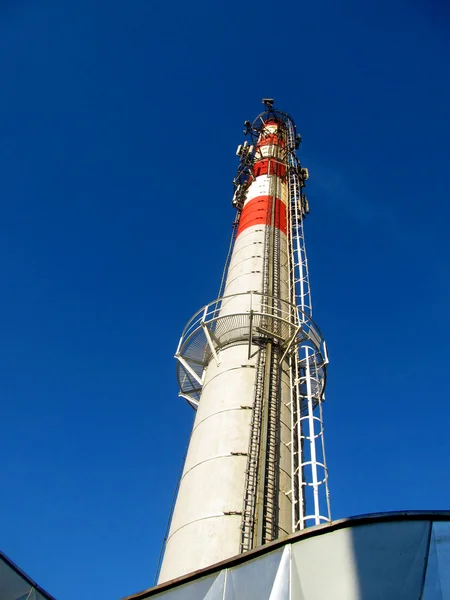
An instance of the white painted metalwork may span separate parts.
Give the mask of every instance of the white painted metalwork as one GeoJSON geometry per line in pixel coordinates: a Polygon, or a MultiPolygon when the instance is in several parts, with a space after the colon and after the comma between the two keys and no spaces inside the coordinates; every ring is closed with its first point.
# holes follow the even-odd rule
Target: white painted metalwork
{"type": "Polygon", "coordinates": [[[306,342],[312,350],[320,377],[320,386],[324,385],[325,367],[327,362],[324,341],[320,332],[308,315],[301,313],[299,306],[255,292],[248,292],[219,298],[204,307],[193,316],[186,326],[180,339],[175,357],[178,361],[177,372],[180,391],[179,395],[195,406],[199,404],[202,388],[204,370],[213,357],[218,364],[218,356],[222,348],[241,342],[254,344],[260,339],[272,334],[275,329],[283,351],[281,362],[288,354],[295,354],[296,347],[306,342]],[[270,321],[270,331],[265,325],[270,321]],[[233,305],[237,310],[229,311],[233,305]]]}
{"type": "MultiPolygon", "coordinates": [[[[322,404],[324,400],[325,368],[328,358],[325,342],[320,337],[323,347],[323,352],[318,363],[314,344],[319,341],[311,338],[304,344],[300,342],[290,360],[291,375],[292,435],[292,459],[293,483],[292,487],[293,509],[293,532],[309,526],[331,521],[330,503],[324,441],[322,411],[322,404]]],[[[288,242],[290,253],[290,285],[291,301],[299,307],[298,314],[301,320],[307,315],[312,319],[312,302],[303,224],[305,216],[309,210],[308,204],[303,192],[304,183],[308,175],[307,170],[302,169],[295,152],[296,142],[295,127],[291,119],[286,118],[287,131],[289,174],[289,214],[288,225],[289,229],[288,242]]]]}

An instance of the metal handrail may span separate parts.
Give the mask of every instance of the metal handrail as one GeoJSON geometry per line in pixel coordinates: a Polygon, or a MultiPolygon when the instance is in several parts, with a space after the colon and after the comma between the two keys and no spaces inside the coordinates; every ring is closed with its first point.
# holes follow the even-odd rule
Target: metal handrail
{"type": "Polygon", "coordinates": [[[202,323],[210,323],[220,317],[227,316],[249,315],[251,311],[255,315],[266,316],[280,320],[291,326],[296,327],[301,324],[302,329],[306,332],[312,331],[312,335],[318,340],[320,340],[320,347],[323,343],[323,337],[319,328],[312,320],[307,313],[303,311],[297,306],[287,301],[258,292],[250,291],[221,297],[204,306],[193,315],[186,325],[181,336],[177,351],[182,347],[183,341],[190,337],[194,332],[198,330],[202,323]],[[246,296],[250,297],[249,309],[233,312],[221,314],[221,312],[228,302],[237,298],[246,296]],[[256,297],[261,299],[260,303],[253,301],[256,297]],[[260,310],[255,310],[255,306],[260,308],[260,310]],[[267,311],[263,310],[265,308],[269,309],[267,311]]]}
{"type": "Polygon", "coordinates": [[[307,314],[290,302],[258,292],[251,291],[227,296],[219,298],[208,304],[194,314],[185,327],[179,342],[175,356],[178,362],[179,395],[188,401],[194,408],[198,406],[204,379],[205,369],[212,359],[220,365],[220,353],[225,347],[236,344],[248,344],[250,357],[252,345],[259,340],[272,337],[281,348],[280,362],[292,354],[299,345],[308,345],[315,357],[319,391],[314,393],[315,403],[319,402],[326,378],[326,366],[328,362],[325,343],[319,329],[307,314]]]}

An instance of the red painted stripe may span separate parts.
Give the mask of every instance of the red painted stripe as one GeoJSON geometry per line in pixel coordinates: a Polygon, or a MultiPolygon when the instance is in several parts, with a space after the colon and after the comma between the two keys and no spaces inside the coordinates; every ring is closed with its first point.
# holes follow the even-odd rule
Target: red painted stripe
{"type": "Polygon", "coordinates": [[[253,169],[255,177],[268,174],[270,171],[270,175],[276,175],[282,178],[286,173],[286,165],[272,158],[266,158],[258,161],[254,163],[253,169]]]}
{"type": "Polygon", "coordinates": [[[285,141],[276,134],[270,134],[268,135],[260,138],[256,146],[258,148],[264,146],[270,145],[271,144],[283,146],[285,145],[285,141]]]}
{"type": "MultiPolygon", "coordinates": [[[[270,225],[272,220],[272,210],[273,200],[272,196],[265,195],[257,197],[248,202],[244,207],[241,214],[237,235],[249,227],[255,225],[270,225]]],[[[275,198],[275,227],[279,229],[286,234],[287,228],[286,206],[280,199],[275,198]]]]}

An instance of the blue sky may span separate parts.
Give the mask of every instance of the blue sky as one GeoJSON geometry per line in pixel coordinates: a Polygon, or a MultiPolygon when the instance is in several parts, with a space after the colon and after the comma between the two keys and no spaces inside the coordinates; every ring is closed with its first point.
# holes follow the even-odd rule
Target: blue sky
{"type": "Polygon", "coordinates": [[[0,501],[0,543],[2,550],[59,600],[113,600],[151,586],[177,475],[194,414],[178,397],[173,356],[183,326],[194,312],[217,295],[233,219],[231,182],[237,166],[235,148],[242,140],[242,123],[259,113],[262,96],[274,96],[278,107],[292,114],[304,139],[300,155],[311,176],[307,191],[311,209],[306,225],[315,318],[328,343],[330,360],[325,417],[333,518],[387,510],[449,508],[448,458],[450,454],[448,371],[449,302],[450,12],[442,0],[266,2],[228,0],[162,3],[108,0],[3,0],[0,5],[0,194],[0,260],[2,280],[0,299],[0,451],[3,458],[0,501]]]}

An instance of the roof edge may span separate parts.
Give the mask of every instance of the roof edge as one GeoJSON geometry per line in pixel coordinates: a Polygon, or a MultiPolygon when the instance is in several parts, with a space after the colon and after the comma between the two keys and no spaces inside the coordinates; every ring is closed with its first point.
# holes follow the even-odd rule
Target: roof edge
{"type": "Polygon", "coordinates": [[[230,558],[207,567],[123,598],[122,600],[143,600],[163,591],[177,587],[215,572],[247,561],[290,543],[296,541],[313,537],[344,528],[382,522],[429,520],[430,521],[450,521],[450,510],[420,510],[414,511],[407,510],[377,513],[371,513],[344,518],[325,524],[310,527],[302,531],[294,533],[280,540],[276,540],[247,552],[243,554],[236,555],[230,558]]]}
{"type": "Polygon", "coordinates": [[[48,600],[57,600],[47,592],[10,559],[4,552],[0,551],[0,559],[4,561],[14,572],[28,583],[28,584],[42,595],[48,600]]]}

